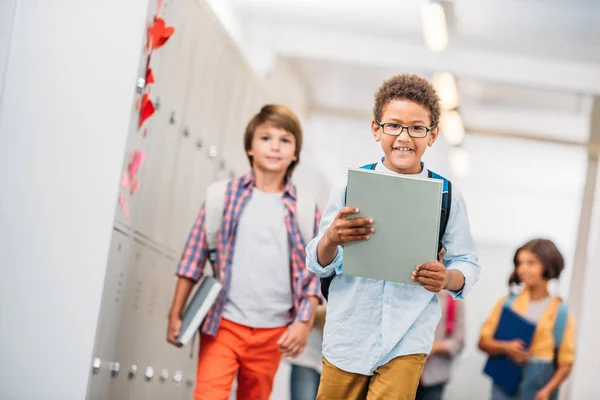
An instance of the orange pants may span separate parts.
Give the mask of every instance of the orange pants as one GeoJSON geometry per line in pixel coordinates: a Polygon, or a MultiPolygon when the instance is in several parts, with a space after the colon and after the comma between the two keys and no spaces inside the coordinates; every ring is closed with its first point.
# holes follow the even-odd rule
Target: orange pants
{"type": "Polygon", "coordinates": [[[272,328],[251,328],[223,319],[220,324],[216,337],[201,334],[201,339],[197,372],[197,383],[194,395],[195,400],[228,400],[234,377],[237,371],[237,399],[268,400],[272,390],[274,378],[283,355],[279,350],[277,342],[288,327],[272,328]]]}

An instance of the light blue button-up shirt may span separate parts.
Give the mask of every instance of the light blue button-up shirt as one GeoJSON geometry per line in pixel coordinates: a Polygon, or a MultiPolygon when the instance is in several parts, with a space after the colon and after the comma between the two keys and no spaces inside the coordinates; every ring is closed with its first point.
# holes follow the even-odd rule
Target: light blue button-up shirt
{"type": "MultiPolygon", "coordinates": [[[[335,258],[330,265],[322,266],[317,262],[317,246],[323,235],[345,204],[346,176],[332,188],[328,204],[322,216],[319,233],[307,246],[307,268],[321,278],[337,274],[330,286],[323,340],[323,355],[331,363],[344,371],[372,376],[374,370],[399,356],[419,353],[429,354],[433,343],[435,330],[442,314],[437,296],[423,287],[342,274],[343,247],[339,246],[335,258]]],[[[448,269],[458,269],[465,278],[465,285],[459,293],[451,292],[452,296],[460,299],[465,298],[478,279],[480,272],[474,241],[471,235],[465,203],[459,191],[453,185],[450,215],[442,243],[445,249],[444,263],[448,269]]],[[[379,162],[374,170],[395,174],[379,162]]],[[[427,170],[423,164],[423,171],[416,176],[427,178],[427,170]]]]}

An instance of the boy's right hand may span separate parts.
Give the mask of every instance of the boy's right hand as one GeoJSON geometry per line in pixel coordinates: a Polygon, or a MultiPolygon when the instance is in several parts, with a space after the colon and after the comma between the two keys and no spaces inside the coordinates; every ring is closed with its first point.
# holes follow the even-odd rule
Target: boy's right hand
{"type": "Polygon", "coordinates": [[[324,235],[328,243],[333,246],[343,245],[350,242],[369,240],[371,233],[375,232],[375,227],[369,226],[374,222],[372,218],[361,218],[347,219],[348,216],[358,213],[359,209],[352,207],[344,207],[341,210],[325,233],[324,235]]]}
{"type": "Polygon", "coordinates": [[[529,351],[524,347],[524,343],[519,339],[510,341],[505,344],[506,348],[505,350],[507,357],[511,359],[515,363],[520,365],[526,363],[529,357],[529,351]]]}
{"type": "Polygon", "coordinates": [[[182,344],[177,342],[177,337],[180,333],[182,325],[182,319],[178,316],[169,317],[169,322],[168,327],[167,338],[167,342],[181,349],[182,344]]]}

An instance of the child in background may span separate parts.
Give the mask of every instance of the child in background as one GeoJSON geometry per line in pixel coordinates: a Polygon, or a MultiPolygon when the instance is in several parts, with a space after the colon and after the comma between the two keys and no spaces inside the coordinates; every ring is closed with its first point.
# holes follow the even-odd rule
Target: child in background
{"type": "Polygon", "coordinates": [[[435,340],[422,374],[419,386],[417,391],[416,400],[441,400],[446,386],[451,376],[452,365],[454,360],[463,349],[465,340],[465,316],[464,303],[460,301],[456,301],[446,292],[440,292],[438,296],[442,312],[442,317],[435,331],[435,340]]]}
{"type": "Polygon", "coordinates": [[[291,400],[314,400],[316,399],[322,368],[322,334],[325,321],[325,305],[319,305],[317,308],[313,328],[309,334],[307,344],[303,352],[295,358],[286,358],[285,361],[291,365],[290,384],[290,396],[291,400]]]}
{"type": "MultiPolygon", "coordinates": [[[[316,307],[322,300],[318,279],[305,268],[305,244],[298,225],[296,188],[291,180],[292,172],[299,161],[302,142],[302,131],[299,121],[292,111],[281,105],[266,105],[248,123],[243,142],[252,169],[244,175],[229,182],[224,200],[224,210],[214,266],[216,278],[224,285],[202,326],[197,373],[197,383],[194,395],[196,400],[228,400],[235,375],[238,383],[237,396],[239,400],[251,399],[268,400],[272,391],[273,381],[282,356],[295,357],[303,350],[313,323],[316,307]]],[[[181,329],[181,313],[193,286],[201,277],[209,251],[205,226],[206,209],[203,204],[190,235],[177,270],[178,280],[169,319],[167,341],[178,346],[176,339],[181,329]]],[[[320,217],[319,210],[314,210],[315,231],[320,217]]]]}
{"type": "Polygon", "coordinates": [[[499,300],[482,328],[479,344],[480,349],[491,356],[505,355],[515,363],[525,365],[517,394],[509,394],[494,383],[491,399],[496,400],[557,400],[559,386],[569,375],[575,359],[575,322],[559,296],[551,296],[547,287],[549,280],[558,279],[564,267],[563,257],[552,241],[543,239],[536,239],[526,243],[517,250],[514,256],[514,268],[509,281],[509,286],[522,284],[523,290],[518,296],[510,295],[499,300]],[[514,311],[533,323],[537,324],[533,340],[529,349],[525,348],[520,340],[500,341],[493,339],[504,306],[509,306],[514,311]],[[553,331],[556,323],[562,320],[566,321],[561,344],[555,343],[553,331]],[[561,318],[560,312],[565,313],[565,318],[561,318]]]}

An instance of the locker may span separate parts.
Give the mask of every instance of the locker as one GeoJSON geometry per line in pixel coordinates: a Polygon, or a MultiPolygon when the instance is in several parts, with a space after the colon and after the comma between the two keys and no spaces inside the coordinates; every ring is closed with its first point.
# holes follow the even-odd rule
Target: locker
{"type": "Polygon", "coordinates": [[[155,76],[157,81],[152,90],[161,100],[160,108],[153,117],[148,137],[149,145],[148,155],[144,178],[140,192],[145,190],[148,196],[140,206],[140,211],[137,215],[136,226],[140,231],[158,243],[165,245],[167,241],[167,230],[165,229],[170,213],[174,167],[181,135],[181,111],[191,71],[189,62],[192,52],[190,47],[193,37],[195,22],[188,11],[190,1],[178,3],[172,1],[165,3],[163,14],[168,24],[176,27],[175,34],[167,44],[158,50],[155,56],[160,63],[160,68],[155,76]]]}
{"type": "MultiPolygon", "coordinates": [[[[132,95],[130,124],[128,128],[129,133],[124,154],[122,172],[127,171],[127,165],[134,151],[138,150],[142,150],[146,151],[147,141],[145,141],[142,134],[138,132],[139,111],[136,107],[136,103],[140,100],[140,94],[145,80],[147,56],[143,53],[143,47],[146,43],[145,38],[140,51],[140,60],[138,70],[136,76],[137,81],[132,83],[132,95]]],[[[129,216],[125,215],[117,199],[115,199],[115,204],[116,210],[115,215],[115,219],[119,225],[126,227],[132,227],[132,222],[134,218],[133,214],[138,208],[137,204],[140,202],[140,195],[131,197],[125,193],[124,195],[128,207],[130,211],[129,216]]],[[[150,0],[148,12],[147,23],[151,23],[156,7],[156,0],[150,0]]],[[[149,123],[151,119],[145,122],[144,126],[149,123]]],[[[123,191],[120,187],[120,193],[123,191]]],[[[140,172],[143,172],[143,167],[140,172]]]]}
{"type": "MultiPolygon", "coordinates": [[[[140,170],[140,190],[131,198],[127,198],[132,215],[125,219],[118,204],[105,282],[94,355],[102,360],[99,370],[92,374],[88,399],[191,399],[195,384],[198,338],[191,359],[189,345],[179,350],[166,342],[167,317],[170,309],[176,278],[174,274],[185,241],[205,195],[206,188],[213,180],[228,178],[232,171],[238,176],[249,168],[242,141],[246,123],[263,106],[268,85],[254,75],[229,37],[202,0],[164,0],[162,14],[168,25],[175,26],[176,32],[167,44],[154,53],[151,64],[156,80],[150,91],[153,100],[160,97],[160,107],[138,132],[138,112],[133,98],[131,120],[123,167],[125,172],[132,151],[141,149],[146,152],[146,158],[140,170]],[[119,363],[119,372],[113,374],[109,368],[119,363]],[[160,379],[164,369],[166,379],[160,379]],[[153,373],[146,379],[146,371],[153,373]],[[147,138],[142,136],[147,128],[147,138]]],[[[137,76],[144,76],[146,56],[140,53],[140,67],[137,76]]],[[[150,4],[149,20],[157,5],[154,0],[150,4]]]]}
{"type": "MultiPolygon", "coordinates": [[[[183,247],[189,231],[200,208],[206,184],[214,179],[214,163],[212,155],[215,148],[211,126],[206,123],[215,117],[216,105],[213,100],[213,95],[216,89],[215,83],[221,73],[222,55],[222,47],[213,45],[214,41],[209,37],[198,38],[196,49],[202,50],[195,53],[193,70],[198,72],[193,74],[189,83],[190,89],[184,107],[182,118],[183,129],[186,133],[179,144],[178,156],[173,183],[173,210],[169,228],[169,246],[180,251],[183,247]]],[[[198,26],[206,25],[214,30],[214,22],[205,16],[198,13],[196,8],[198,26]]]]}
{"type": "Polygon", "coordinates": [[[235,51],[231,51],[229,55],[231,59],[230,85],[226,94],[226,123],[224,126],[224,133],[220,138],[220,147],[222,150],[218,160],[220,164],[217,173],[216,179],[221,180],[230,178],[228,173],[233,169],[234,163],[235,149],[243,148],[243,140],[245,125],[240,123],[242,119],[242,112],[244,105],[244,96],[246,88],[246,69],[243,65],[240,56],[235,51]]]}
{"type": "Polygon", "coordinates": [[[146,261],[143,257],[143,246],[132,239],[131,243],[132,255],[127,266],[130,279],[127,280],[120,318],[118,318],[119,330],[114,338],[116,351],[118,355],[122,370],[122,374],[113,382],[109,399],[135,399],[140,390],[140,386],[144,381],[145,360],[139,357],[139,352],[136,347],[139,333],[143,333],[140,311],[145,289],[143,278],[139,273],[137,266],[146,261]],[[137,369],[135,376],[129,376],[134,365],[137,369]]]}
{"type": "Polygon", "coordinates": [[[129,278],[127,266],[132,256],[131,252],[130,237],[114,229],[111,241],[108,264],[103,291],[101,308],[98,323],[94,355],[94,359],[100,360],[100,367],[98,371],[92,373],[89,392],[89,399],[108,399],[115,373],[120,374],[122,366],[118,352],[115,345],[115,339],[118,335],[120,315],[123,311],[122,305],[126,285],[129,278]]]}

